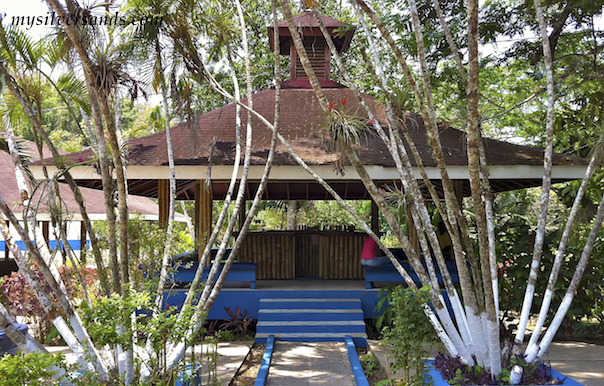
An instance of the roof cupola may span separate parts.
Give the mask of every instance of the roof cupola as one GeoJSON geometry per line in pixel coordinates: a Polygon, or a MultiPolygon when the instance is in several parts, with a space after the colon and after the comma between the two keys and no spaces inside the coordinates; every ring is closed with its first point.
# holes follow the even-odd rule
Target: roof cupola
{"type": "MultiPolygon", "coordinates": [[[[330,51],[326,41],[312,12],[307,11],[294,17],[294,22],[303,41],[306,52],[322,87],[344,87],[339,84],[330,80],[330,51]]],[[[306,88],[310,87],[307,76],[297,54],[286,20],[278,22],[280,51],[281,55],[291,55],[290,80],[283,83],[283,88],[306,88]]],[[[321,19],[331,36],[338,52],[345,52],[348,48],[355,30],[349,30],[337,36],[335,30],[346,25],[341,21],[321,14],[321,19]]],[[[274,49],[273,26],[269,26],[268,30],[271,49],[274,49]]]]}

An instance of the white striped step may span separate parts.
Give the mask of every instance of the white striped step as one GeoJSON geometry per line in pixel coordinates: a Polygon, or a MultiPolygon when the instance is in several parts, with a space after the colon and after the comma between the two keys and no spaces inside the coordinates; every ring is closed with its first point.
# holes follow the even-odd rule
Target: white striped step
{"type": "Polygon", "coordinates": [[[256,342],[264,343],[269,335],[273,335],[278,339],[285,341],[319,342],[324,341],[344,341],[345,335],[350,335],[362,348],[366,343],[366,327],[364,322],[360,299],[340,298],[267,298],[260,300],[256,338],[256,342]]]}

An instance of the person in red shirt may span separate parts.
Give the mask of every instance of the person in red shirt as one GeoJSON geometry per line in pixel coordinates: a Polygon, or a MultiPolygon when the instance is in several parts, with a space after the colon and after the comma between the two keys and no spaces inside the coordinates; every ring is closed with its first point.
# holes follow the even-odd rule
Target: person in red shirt
{"type": "Polygon", "coordinates": [[[375,240],[371,237],[367,237],[364,242],[363,249],[361,257],[361,264],[364,266],[378,266],[386,264],[390,262],[390,259],[386,256],[376,256],[376,251],[378,250],[378,246],[375,240]]]}

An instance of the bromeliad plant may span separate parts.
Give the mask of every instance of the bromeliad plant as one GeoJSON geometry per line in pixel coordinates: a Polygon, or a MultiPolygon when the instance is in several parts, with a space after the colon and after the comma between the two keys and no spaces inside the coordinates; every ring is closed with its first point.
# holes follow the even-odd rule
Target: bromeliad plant
{"type": "Polygon", "coordinates": [[[237,306],[234,312],[228,307],[224,307],[226,312],[231,319],[221,325],[221,329],[231,330],[241,338],[244,338],[250,334],[249,327],[253,320],[254,319],[248,319],[248,311],[246,310],[242,313],[240,308],[241,307],[237,306]]]}

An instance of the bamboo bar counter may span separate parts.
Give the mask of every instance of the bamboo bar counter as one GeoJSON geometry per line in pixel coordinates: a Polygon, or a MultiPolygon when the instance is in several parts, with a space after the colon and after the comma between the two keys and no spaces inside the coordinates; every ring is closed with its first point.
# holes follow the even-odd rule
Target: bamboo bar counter
{"type": "Polygon", "coordinates": [[[364,279],[364,272],[360,260],[364,240],[368,236],[364,233],[345,231],[298,230],[294,231],[274,231],[252,232],[247,234],[238,257],[239,262],[257,263],[257,270],[256,275],[258,280],[271,279],[315,278],[332,279],[364,279]]]}

